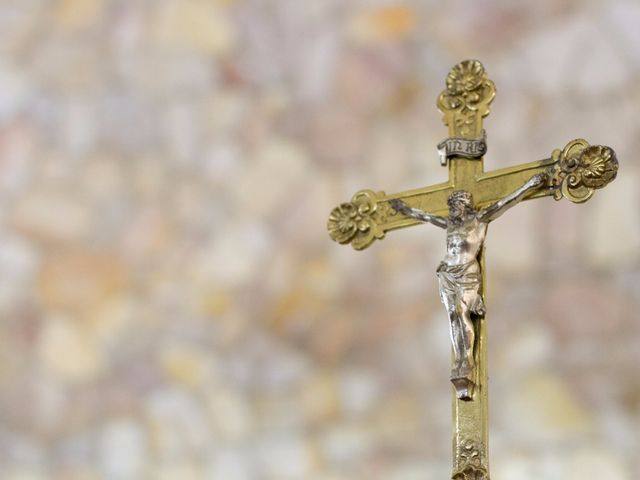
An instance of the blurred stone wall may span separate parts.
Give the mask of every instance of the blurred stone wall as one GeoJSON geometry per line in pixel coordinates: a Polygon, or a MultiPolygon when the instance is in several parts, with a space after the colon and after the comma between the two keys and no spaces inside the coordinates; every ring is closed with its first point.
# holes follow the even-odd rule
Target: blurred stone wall
{"type": "Polygon", "coordinates": [[[445,313],[439,303],[434,272],[445,246],[442,232],[424,226],[394,233],[362,253],[331,243],[324,228],[329,210],[361,187],[393,192],[444,181],[448,173],[436,162],[435,145],[447,134],[434,103],[449,68],[464,58],[480,58],[499,91],[486,125],[489,137],[487,170],[544,158],[576,136],[614,147],[621,162],[619,178],[584,206],[544,199],[521,205],[492,225],[487,250],[493,480],[626,480],[640,477],[640,315],[640,217],[639,210],[640,2],[619,0],[510,2],[505,0],[384,2],[372,0],[2,0],[0,10],[0,478],[8,480],[158,479],[163,480],[402,480],[448,478],[450,459],[449,343],[445,313]]]}

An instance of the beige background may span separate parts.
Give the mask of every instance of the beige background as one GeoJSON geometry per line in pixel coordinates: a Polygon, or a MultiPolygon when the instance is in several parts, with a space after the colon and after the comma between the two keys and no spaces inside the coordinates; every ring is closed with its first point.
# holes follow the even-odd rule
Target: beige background
{"type": "Polygon", "coordinates": [[[449,68],[463,58],[480,58],[499,91],[486,125],[489,137],[487,170],[543,158],[576,136],[614,147],[621,162],[619,178],[584,206],[544,199],[521,205],[492,225],[487,247],[493,480],[624,480],[638,478],[640,438],[640,206],[638,153],[640,97],[640,3],[628,1],[421,1],[397,3],[348,0],[2,0],[0,6],[0,473],[2,479],[402,480],[448,478],[450,458],[449,344],[445,312],[439,303],[434,272],[445,246],[442,232],[426,226],[393,233],[362,253],[331,243],[324,227],[329,210],[361,187],[393,192],[443,181],[448,173],[436,162],[435,145],[447,134],[434,103],[449,68]]]}

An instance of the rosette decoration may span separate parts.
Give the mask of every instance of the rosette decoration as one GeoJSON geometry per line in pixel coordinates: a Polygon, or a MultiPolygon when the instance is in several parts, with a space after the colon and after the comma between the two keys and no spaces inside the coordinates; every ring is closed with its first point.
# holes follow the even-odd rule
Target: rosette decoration
{"type": "Polygon", "coordinates": [[[556,161],[549,169],[550,185],[554,190],[554,198],[558,200],[564,197],[575,203],[582,203],[591,198],[595,190],[602,188],[614,180],[617,174],[619,164],[614,151],[610,147],[598,145],[590,145],[586,140],[578,139],[567,144],[561,152],[558,148],[552,152],[552,159],[556,161]]]}
{"type": "Polygon", "coordinates": [[[394,210],[390,208],[386,201],[381,201],[385,196],[384,192],[375,193],[370,190],[363,190],[356,193],[349,202],[342,203],[331,211],[327,223],[327,227],[330,237],[335,241],[341,244],[347,244],[351,243],[354,249],[361,250],[370,245],[374,240],[383,238],[385,234],[381,226],[387,217],[396,214],[394,210]]]}

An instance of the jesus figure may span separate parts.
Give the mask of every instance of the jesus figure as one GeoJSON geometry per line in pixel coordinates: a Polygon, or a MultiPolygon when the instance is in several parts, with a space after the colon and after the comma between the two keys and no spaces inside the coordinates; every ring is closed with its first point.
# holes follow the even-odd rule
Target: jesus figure
{"type": "Polygon", "coordinates": [[[451,380],[456,390],[457,398],[468,401],[472,400],[476,379],[476,363],[474,358],[475,334],[474,319],[484,317],[486,311],[481,292],[482,275],[478,259],[481,252],[486,235],[488,224],[510,208],[521,201],[532,192],[540,188],[546,183],[547,175],[542,172],[533,176],[517,190],[483,209],[475,209],[471,193],[463,190],[454,191],[448,198],[449,217],[432,215],[419,209],[409,207],[401,200],[390,200],[390,204],[396,211],[421,221],[430,223],[447,230],[446,243],[446,255],[437,270],[441,300],[447,310],[450,326],[450,333],[454,355],[454,364],[451,374],[451,380]]]}

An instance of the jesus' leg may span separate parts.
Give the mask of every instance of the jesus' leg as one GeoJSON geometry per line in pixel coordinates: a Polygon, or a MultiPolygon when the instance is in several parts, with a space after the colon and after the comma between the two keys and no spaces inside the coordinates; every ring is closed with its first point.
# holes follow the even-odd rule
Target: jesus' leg
{"type": "Polygon", "coordinates": [[[452,371],[452,376],[459,376],[459,372],[461,368],[462,362],[464,355],[464,344],[459,333],[461,322],[458,310],[455,307],[455,305],[447,305],[447,310],[449,321],[449,329],[454,358],[454,365],[452,371]]]}
{"type": "Polygon", "coordinates": [[[469,376],[473,378],[472,374],[475,366],[474,354],[475,330],[471,317],[471,311],[467,305],[463,304],[460,309],[460,319],[461,341],[463,344],[463,352],[462,365],[463,369],[467,371],[469,376]]]}
{"type": "Polygon", "coordinates": [[[463,312],[460,307],[452,303],[449,297],[445,303],[449,317],[450,329],[450,333],[454,356],[454,364],[451,373],[451,380],[456,390],[456,394],[459,399],[466,400],[472,399],[474,385],[473,354],[473,337],[470,341],[467,337],[467,329],[465,328],[463,312]],[[471,360],[469,360],[469,349],[471,352],[471,360]],[[471,341],[471,349],[468,346],[471,341]]]}
{"type": "Polygon", "coordinates": [[[454,353],[456,354],[455,363],[451,378],[452,382],[456,388],[458,398],[465,400],[471,400],[476,379],[474,351],[475,341],[475,328],[471,317],[472,313],[470,305],[474,305],[477,293],[474,289],[464,289],[456,297],[455,305],[451,305],[454,309],[447,309],[450,313],[451,333],[454,346],[454,353]]]}

